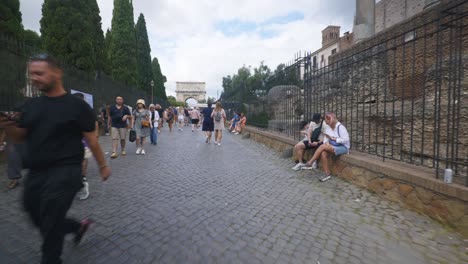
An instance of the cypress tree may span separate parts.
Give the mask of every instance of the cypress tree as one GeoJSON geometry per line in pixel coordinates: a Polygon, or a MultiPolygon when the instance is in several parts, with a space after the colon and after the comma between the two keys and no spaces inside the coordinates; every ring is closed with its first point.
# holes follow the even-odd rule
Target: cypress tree
{"type": "Polygon", "coordinates": [[[137,77],[136,42],[132,2],[128,0],[114,0],[114,5],[112,23],[112,35],[109,46],[108,55],[109,55],[108,62],[111,67],[111,76],[115,79],[120,80],[128,84],[137,84],[137,77]]]}
{"type": "Polygon", "coordinates": [[[73,1],[69,0],[65,1],[61,0],[45,0],[42,7],[41,32],[43,44],[44,48],[65,63],[76,67],[85,71],[92,72],[97,70],[102,67],[101,63],[103,54],[102,49],[104,44],[103,35],[101,27],[101,19],[99,15],[99,9],[95,0],[73,1]]]}
{"type": "Polygon", "coordinates": [[[146,25],[145,19],[143,15],[144,14],[140,14],[135,29],[136,29],[137,49],[137,59],[138,81],[138,87],[142,90],[148,91],[149,94],[151,94],[151,82],[153,79],[153,75],[151,57],[151,49],[149,43],[146,25]]]}
{"type": "Polygon", "coordinates": [[[20,4],[19,0],[5,0],[0,2],[0,33],[21,40],[23,35],[22,15],[20,11],[20,4]]]}
{"type": "Polygon", "coordinates": [[[104,45],[104,65],[103,69],[106,74],[110,76],[111,74],[111,69],[112,69],[109,58],[110,43],[112,35],[110,29],[107,29],[105,36],[104,45]]]}
{"type": "Polygon", "coordinates": [[[157,57],[153,58],[152,65],[154,80],[155,88],[154,86],[155,92],[155,96],[164,100],[167,100],[167,97],[164,84],[165,83],[167,82],[167,77],[162,74],[160,66],[157,57]]]}

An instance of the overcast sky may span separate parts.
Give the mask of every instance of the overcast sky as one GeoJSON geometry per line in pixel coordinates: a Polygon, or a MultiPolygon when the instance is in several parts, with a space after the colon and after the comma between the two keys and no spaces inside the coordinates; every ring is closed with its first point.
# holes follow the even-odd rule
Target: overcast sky
{"type": "MultiPolygon", "coordinates": [[[[190,0],[133,0],[135,23],[140,13],[144,14],[146,20],[152,56],[159,59],[163,73],[168,79],[166,86],[168,95],[175,95],[175,81],[205,81],[208,96],[215,97],[222,92],[222,76],[233,75],[242,65],[257,67],[262,60],[273,70],[279,64],[291,60],[297,51],[315,51],[321,47],[321,30],[328,25],[341,25],[341,35],[347,31],[351,31],[355,9],[355,0],[190,0]]],[[[40,32],[40,24],[42,0],[20,0],[23,23],[26,28],[40,32]]],[[[101,13],[103,32],[111,27],[113,0],[97,0],[101,13]]]]}

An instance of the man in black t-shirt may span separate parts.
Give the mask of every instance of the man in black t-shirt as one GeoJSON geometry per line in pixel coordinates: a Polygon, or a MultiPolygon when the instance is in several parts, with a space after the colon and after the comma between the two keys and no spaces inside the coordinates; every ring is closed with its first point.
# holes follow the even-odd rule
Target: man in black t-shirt
{"type": "Polygon", "coordinates": [[[112,148],[111,159],[117,158],[117,149],[119,141],[121,145],[121,155],[126,155],[125,147],[126,143],[127,129],[128,123],[127,125],[127,120],[130,120],[132,117],[131,113],[128,107],[123,104],[124,101],[122,96],[116,96],[116,104],[111,106],[109,112],[111,123],[112,148]]]}
{"type": "Polygon", "coordinates": [[[75,233],[74,242],[79,244],[84,234],[88,229],[92,221],[87,219],[80,222],[65,217],[76,194],[82,186],[81,167],[84,153],[81,139],[85,138],[98,164],[102,180],[107,180],[111,173],[95,134],[95,117],[89,105],[85,102],[66,92],[63,87],[62,80],[63,73],[57,61],[45,53],[31,58],[28,67],[30,79],[35,87],[43,92],[44,96],[34,98],[25,104],[23,112],[13,116],[0,117],[0,128],[5,128],[8,137],[17,142],[26,142],[27,152],[24,158],[24,165],[31,170],[24,184],[24,207],[35,226],[39,228],[43,239],[41,263],[61,263],[61,256],[65,234],[75,233]]]}

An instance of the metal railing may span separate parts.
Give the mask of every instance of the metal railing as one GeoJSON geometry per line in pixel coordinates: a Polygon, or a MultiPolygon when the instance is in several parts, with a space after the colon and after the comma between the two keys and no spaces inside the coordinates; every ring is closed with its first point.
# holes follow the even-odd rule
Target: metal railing
{"type": "Polygon", "coordinates": [[[348,129],[351,141],[351,149],[382,157],[382,160],[390,159],[433,168],[438,179],[442,176],[445,168],[453,169],[454,182],[468,186],[468,1],[464,0],[441,1],[437,6],[371,38],[356,44],[352,48],[331,56],[329,65],[322,68],[313,67],[310,53],[297,57],[288,70],[299,72],[303,83],[303,89],[296,90],[287,82],[276,84],[281,86],[269,87],[265,96],[248,101],[239,99],[238,104],[247,114],[249,124],[300,139],[301,122],[310,121],[314,113],[336,112],[338,118],[348,129]],[[267,120],[260,125],[250,121],[259,111],[252,105],[264,103],[263,111],[267,120]],[[296,96],[304,99],[296,101],[296,96]]]}

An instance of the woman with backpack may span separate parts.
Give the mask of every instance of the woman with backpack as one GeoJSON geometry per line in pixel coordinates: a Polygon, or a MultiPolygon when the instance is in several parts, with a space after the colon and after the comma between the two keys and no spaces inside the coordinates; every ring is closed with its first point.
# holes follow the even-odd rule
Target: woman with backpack
{"type": "Polygon", "coordinates": [[[225,128],[224,127],[224,123],[226,119],[226,115],[224,110],[222,107],[220,102],[217,102],[215,108],[211,114],[211,119],[212,117],[214,122],[215,138],[215,142],[213,142],[219,146],[221,145],[222,133],[222,132],[225,128]]]}

